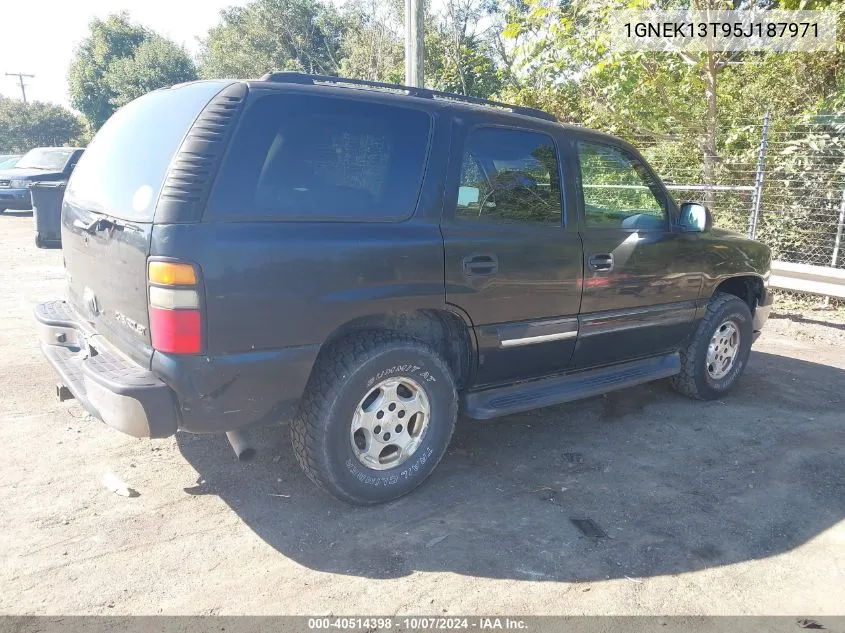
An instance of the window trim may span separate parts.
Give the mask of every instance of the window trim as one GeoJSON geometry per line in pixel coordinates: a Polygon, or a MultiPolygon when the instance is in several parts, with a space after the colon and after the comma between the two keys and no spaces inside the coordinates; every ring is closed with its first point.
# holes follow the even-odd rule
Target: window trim
{"type": "Polygon", "coordinates": [[[457,164],[456,186],[455,191],[446,193],[450,196],[454,195],[455,205],[450,204],[451,212],[451,223],[462,226],[475,226],[482,225],[486,227],[524,227],[549,229],[554,228],[566,229],[568,225],[568,219],[563,168],[564,156],[557,138],[551,133],[542,129],[510,124],[485,122],[479,122],[468,126],[463,137],[457,164]],[[551,141],[555,150],[559,183],[560,215],[560,220],[558,224],[530,223],[520,223],[508,224],[484,221],[470,222],[458,220],[457,209],[457,200],[461,171],[470,136],[476,129],[493,129],[508,130],[538,134],[548,137],[551,141]]]}
{"type": "Polygon", "coordinates": [[[273,97],[303,97],[384,106],[424,113],[429,119],[429,128],[418,187],[416,198],[409,212],[403,216],[385,216],[369,215],[352,218],[348,216],[283,215],[266,213],[226,214],[214,212],[208,203],[202,217],[202,222],[239,223],[326,223],[349,224],[361,223],[372,224],[399,224],[413,219],[420,210],[420,206],[429,172],[437,122],[435,115],[430,109],[407,103],[387,103],[381,100],[375,101],[343,95],[323,94],[311,92],[270,90],[258,92],[251,92],[231,136],[220,162],[209,196],[209,202],[213,199],[218,177],[232,150],[234,140],[244,124],[249,109],[263,99],[273,97]]]}
{"type": "MultiPolygon", "coordinates": [[[[577,135],[573,140],[573,152],[577,168],[577,181],[578,201],[581,211],[582,231],[622,231],[628,233],[641,232],[645,233],[672,232],[674,224],[672,210],[671,198],[662,182],[646,160],[634,150],[619,143],[586,135],[577,135]],[[583,169],[579,147],[582,142],[616,149],[628,158],[632,158],[641,163],[651,177],[656,186],[662,194],[662,204],[664,219],[664,226],[660,228],[596,227],[587,225],[587,214],[583,183],[583,169]]],[[[660,199],[655,196],[660,204],[660,199]]]]}

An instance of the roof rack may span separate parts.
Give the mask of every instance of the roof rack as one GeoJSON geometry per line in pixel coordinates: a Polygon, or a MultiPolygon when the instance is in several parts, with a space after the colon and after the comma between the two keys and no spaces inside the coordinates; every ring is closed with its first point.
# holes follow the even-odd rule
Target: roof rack
{"type": "Polygon", "coordinates": [[[447,92],[382,82],[332,76],[309,74],[291,71],[269,72],[261,77],[261,81],[310,85],[316,85],[327,84],[341,87],[368,88],[392,92],[399,92],[412,96],[431,99],[438,99],[492,107],[508,110],[514,113],[550,121],[557,121],[555,116],[539,109],[515,105],[447,92]]]}

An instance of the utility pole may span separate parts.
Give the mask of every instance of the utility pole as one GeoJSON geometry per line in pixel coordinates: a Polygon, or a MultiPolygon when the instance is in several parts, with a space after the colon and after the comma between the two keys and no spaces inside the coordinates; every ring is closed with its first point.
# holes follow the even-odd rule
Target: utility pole
{"type": "Polygon", "coordinates": [[[424,57],[424,0],[405,0],[405,84],[409,86],[424,87],[423,67],[424,57]]]}
{"type": "Polygon", "coordinates": [[[6,73],[5,72],[6,76],[17,77],[18,79],[22,95],[22,99],[24,104],[28,103],[27,102],[25,88],[24,78],[33,78],[36,76],[32,74],[27,74],[20,72],[16,73],[6,73]]]}

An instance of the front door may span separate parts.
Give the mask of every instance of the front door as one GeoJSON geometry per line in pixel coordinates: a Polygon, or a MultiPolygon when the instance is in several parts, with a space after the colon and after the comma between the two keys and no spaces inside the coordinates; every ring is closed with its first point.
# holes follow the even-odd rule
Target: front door
{"type": "Polygon", "coordinates": [[[503,118],[502,125],[491,125],[489,113],[483,123],[465,119],[457,120],[449,193],[442,224],[446,262],[446,300],[468,314],[475,328],[479,350],[479,362],[475,385],[488,385],[560,372],[569,365],[577,334],[577,318],[581,293],[582,261],[581,245],[575,223],[567,227],[565,209],[575,203],[561,192],[572,188],[573,178],[562,170],[555,129],[547,130],[542,124],[514,127],[510,119],[503,118]]]}
{"type": "Polygon", "coordinates": [[[646,163],[632,148],[586,133],[575,140],[580,186],[581,234],[584,247],[584,284],[578,341],[573,360],[574,367],[582,368],[650,355],[677,347],[691,331],[701,282],[699,249],[689,247],[690,235],[673,229],[674,205],[665,189],[646,163]]]}

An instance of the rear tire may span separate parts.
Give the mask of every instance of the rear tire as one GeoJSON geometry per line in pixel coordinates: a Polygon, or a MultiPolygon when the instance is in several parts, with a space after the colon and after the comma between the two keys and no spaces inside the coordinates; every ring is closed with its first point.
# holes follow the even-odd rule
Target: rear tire
{"type": "Polygon", "coordinates": [[[383,333],[356,333],[328,350],[315,367],[298,412],[291,424],[292,443],[297,460],[309,478],[323,490],[343,501],[363,505],[383,503],[405,495],[423,482],[435,468],[445,452],[454,429],[458,408],[455,382],[447,365],[435,351],[417,340],[383,333]]]}
{"type": "Polygon", "coordinates": [[[681,371],[670,379],[674,389],[692,398],[704,400],[717,399],[731,390],[746,367],[753,337],[752,317],[748,304],[734,295],[718,292],[710,300],[705,314],[688,346],[680,351],[681,371]]]}

